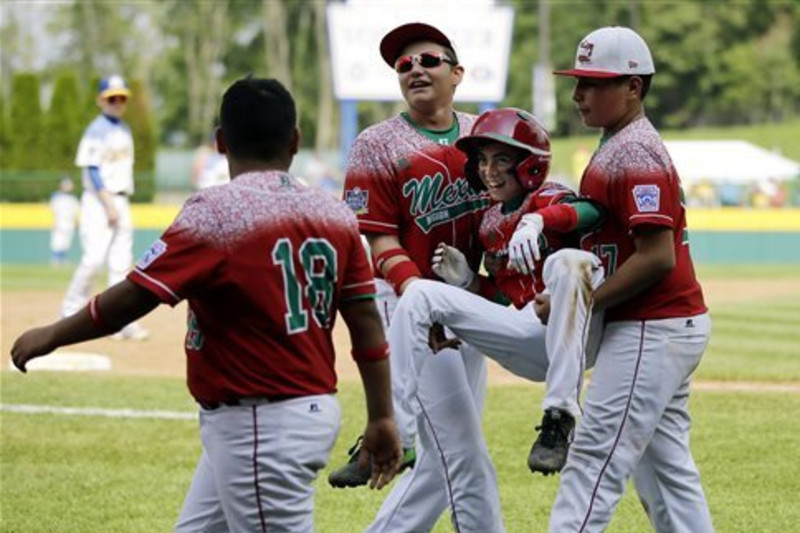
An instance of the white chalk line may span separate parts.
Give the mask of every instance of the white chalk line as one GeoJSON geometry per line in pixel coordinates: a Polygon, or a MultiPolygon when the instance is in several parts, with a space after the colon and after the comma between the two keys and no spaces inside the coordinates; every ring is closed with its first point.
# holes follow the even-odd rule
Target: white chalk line
{"type": "Polygon", "coordinates": [[[49,414],[75,416],[89,416],[115,418],[182,420],[197,420],[199,414],[190,412],[155,410],[115,409],[88,407],[63,407],[44,405],[16,404],[0,404],[0,411],[13,413],[30,414],[49,414]]]}

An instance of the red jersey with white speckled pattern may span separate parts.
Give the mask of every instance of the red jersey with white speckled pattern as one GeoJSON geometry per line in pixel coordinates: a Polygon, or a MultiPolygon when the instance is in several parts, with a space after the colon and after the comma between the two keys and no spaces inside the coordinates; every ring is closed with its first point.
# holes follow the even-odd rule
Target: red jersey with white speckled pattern
{"type": "MultiPolygon", "coordinates": [[[[364,130],[357,138],[350,153],[344,192],[345,200],[357,215],[361,232],[395,235],[425,278],[438,279],[431,269],[431,258],[438,243],[443,242],[464,252],[472,268],[477,268],[480,258],[477,234],[482,212],[489,203],[487,196],[475,192],[470,186],[464,174],[465,155],[454,147],[437,144],[418,131],[401,116],[396,116],[364,130]]],[[[456,113],[460,136],[469,134],[475,119],[473,115],[456,113]]]]}
{"type": "Polygon", "coordinates": [[[502,204],[495,204],[485,212],[480,229],[480,240],[488,257],[487,261],[498,260],[501,266],[494,274],[494,286],[501,292],[518,308],[522,308],[533,299],[538,292],[542,292],[545,288],[542,278],[542,270],[546,257],[551,253],[565,247],[576,247],[578,243],[576,234],[561,234],[545,228],[543,234],[546,243],[542,249],[542,258],[536,262],[533,274],[523,274],[508,268],[508,244],[522,216],[539,210],[545,207],[559,203],[567,197],[575,196],[574,192],[565,186],[547,181],[538,189],[528,194],[520,208],[506,214],[502,213],[502,204]]]}
{"type": "Polygon", "coordinates": [[[584,236],[581,247],[596,254],[603,261],[608,277],[635,252],[633,233],[638,226],[647,225],[669,227],[673,230],[676,261],[674,269],[664,278],[640,294],[606,311],[606,321],[672,318],[697,315],[706,312],[702,291],[696,278],[690,254],[685,212],[679,176],[658,133],[649,120],[643,117],[631,123],[608,140],[594,155],[583,175],[580,187],[580,194],[597,202],[606,209],[606,218],[599,230],[584,236]]]}
{"type": "Polygon", "coordinates": [[[375,285],[352,211],[326,193],[304,186],[283,172],[241,174],[230,183],[205,189],[189,199],[171,226],[142,257],[127,279],[155,293],[162,301],[174,305],[186,298],[190,306],[186,342],[188,387],[195,398],[203,402],[222,402],[244,397],[326,394],[335,391],[334,349],[331,334],[340,301],[374,296],[375,285]]]}

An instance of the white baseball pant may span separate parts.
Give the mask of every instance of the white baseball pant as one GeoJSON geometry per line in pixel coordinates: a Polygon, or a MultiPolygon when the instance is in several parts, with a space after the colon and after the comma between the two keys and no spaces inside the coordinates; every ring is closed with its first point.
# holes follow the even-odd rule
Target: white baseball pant
{"type": "Polygon", "coordinates": [[[592,366],[602,332],[602,314],[591,315],[589,307],[591,292],[603,282],[603,270],[599,259],[590,253],[574,249],[565,249],[549,256],[545,263],[543,275],[552,302],[548,325],[544,326],[534,312],[533,301],[521,309],[496,304],[478,295],[439,282],[425,281],[412,284],[400,300],[390,331],[390,343],[394,341],[391,353],[399,372],[393,376],[402,395],[395,399],[404,409],[411,410],[414,406],[412,399],[416,391],[416,376],[435,358],[427,344],[429,327],[435,322],[448,327],[456,337],[474,347],[514,374],[532,381],[547,383],[541,410],[556,408],[568,411],[575,417],[580,415],[579,399],[585,367],[592,366]]]}
{"type": "Polygon", "coordinates": [[[123,280],[131,268],[133,261],[133,230],[129,199],[123,195],[113,195],[113,201],[119,215],[118,226],[114,229],[109,227],[106,213],[102,203],[94,192],[87,191],[82,194],[81,201],[80,235],[82,250],[82,256],[73,276],[62,304],[61,314],[65,317],[74,314],[87,304],[95,277],[104,266],[108,264],[108,287],[123,280]]]}
{"type": "Polygon", "coordinates": [[[613,322],[606,325],[584,404],[584,414],[571,445],[550,519],[550,533],[602,532],[606,528],[631,476],[653,527],[660,533],[708,533],[714,531],[710,514],[700,482],[700,477],[689,448],[690,417],[687,408],[691,376],[700,361],[710,337],[711,322],[707,314],[697,316],[658,320],[613,322]]]}
{"type": "MultiPolygon", "coordinates": [[[[406,533],[431,531],[444,510],[450,507],[454,529],[459,532],[493,533],[505,531],[500,513],[496,475],[481,429],[481,419],[486,388],[486,364],[482,355],[466,343],[457,350],[450,349],[441,351],[419,375],[412,411],[398,407],[398,394],[403,388],[398,380],[400,373],[394,353],[397,348],[390,337],[392,382],[396,420],[405,446],[415,445],[417,453],[416,466],[401,475],[384,501],[375,519],[365,531],[372,533],[406,533]],[[478,500],[464,493],[465,486],[453,486],[452,479],[466,479],[481,494],[478,500]],[[492,502],[490,509],[484,506],[486,501],[492,502]],[[453,423],[457,415],[460,423],[453,423]]],[[[394,320],[397,297],[391,287],[383,280],[376,280],[379,307],[387,332],[394,320]]],[[[423,281],[412,282],[409,288],[423,281]]]]}
{"type": "Polygon", "coordinates": [[[229,533],[242,532],[313,533],[314,482],[318,472],[326,465],[341,424],[341,409],[334,395],[315,395],[271,403],[255,402],[251,405],[223,406],[213,410],[200,409],[200,425],[203,451],[174,531],[178,533],[229,533]]]}
{"type": "MultiPolygon", "coordinates": [[[[545,408],[557,407],[579,414],[578,402],[584,368],[583,343],[584,327],[588,327],[590,292],[602,282],[602,267],[594,255],[579,250],[566,250],[554,255],[545,266],[545,279],[553,289],[550,325],[546,329],[535,315],[532,304],[518,310],[497,304],[458,288],[434,281],[421,280],[410,285],[398,303],[388,332],[391,350],[393,393],[397,420],[407,419],[412,413],[425,416],[424,403],[418,400],[421,392],[445,397],[453,389],[465,389],[457,381],[464,378],[456,368],[448,368],[442,361],[445,350],[434,355],[428,346],[428,330],[435,321],[447,327],[448,333],[456,336],[469,346],[486,354],[514,373],[535,381],[547,381],[548,391],[544,403],[545,408]],[[548,361],[546,343],[553,355],[553,362],[548,361]],[[435,382],[431,383],[431,368],[436,368],[435,382]]],[[[437,429],[435,443],[444,465],[455,531],[504,532],[494,469],[473,407],[455,396],[442,411],[441,428],[436,428],[435,424],[420,425],[423,448],[430,435],[423,432],[432,425],[437,429]],[[471,461],[459,461],[458,458],[474,458],[471,461]]],[[[425,504],[409,498],[391,507],[385,503],[394,516],[401,516],[415,527],[399,525],[396,529],[370,529],[369,531],[428,531],[433,523],[421,527],[412,521],[415,509],[425,504]]],[[[595,335],[602,330],[602,317],[593,317],[595,335]]],[[[412,429],[406,424],[401,430],[407,440],[412,429]]]]}

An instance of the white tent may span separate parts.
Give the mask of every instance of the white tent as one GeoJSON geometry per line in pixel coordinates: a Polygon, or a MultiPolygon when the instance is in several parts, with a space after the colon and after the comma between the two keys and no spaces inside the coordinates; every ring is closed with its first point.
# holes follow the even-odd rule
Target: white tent
{"type": "Polygon", "coordinates": [[[715,140],[711,141],[664,141],[683,184],[688,185],[704,180],[720,183],[741,184],[761,183],[772,180],[786,181],[800,176],[800,163],[764,149],[746,141],[736,140],[715,140]]]}

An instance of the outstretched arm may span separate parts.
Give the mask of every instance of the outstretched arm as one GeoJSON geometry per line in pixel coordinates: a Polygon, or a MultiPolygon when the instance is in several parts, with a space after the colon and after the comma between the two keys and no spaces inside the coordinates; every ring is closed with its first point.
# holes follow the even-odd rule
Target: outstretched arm
{"type": "Polygon", "coordinates": [[[151,292],[127,280],[123,280],[97,296],[85,307],[75,314],[44,327],[34,328],[23,333],[15,342],[11,350],[12,360],[19,370],[26,373],[26,365],[31,359],[49,354],[59,347],[97,338],[116,332],[129,323],[147,314],[159,304],[160,300],[151,292]]]}
{"type": "Polygon", "coordinates": [[[343,302],[340,309],[341,314],[349,330],[353,348],[353,356],[358,366],[365,392],[368,420],[364,435],[359,463],[361,468],[366,468],[371,457],[372,463],[371,488],[381,488],[391,481],[397,472],[402,455],[402,451],[394,417],[392,402],[390,370],[388,358],[388,345],[385,338],[380,317],[372,299],[343,302]]]}

